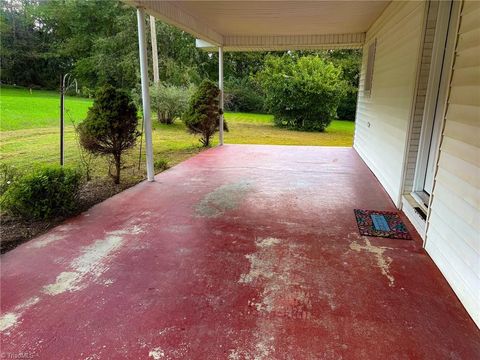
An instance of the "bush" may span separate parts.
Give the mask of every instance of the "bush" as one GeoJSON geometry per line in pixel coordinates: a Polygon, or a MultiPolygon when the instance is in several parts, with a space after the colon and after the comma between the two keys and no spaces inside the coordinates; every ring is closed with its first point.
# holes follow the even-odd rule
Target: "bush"
{"type": "Polygon", "coordinates": [[[178,87],[171,85],[164,85],[160,83],[153,85],[150,89],[152,110],[156,112],[159,122],[165,124],[173,124],[175,118],[179,117],[186,111],[190,94],[189,88],[178,87]]]}
{"type": "MultiPolygon", "coordinates": [[[[200,141],[204,147],[208,147],[210,144],[210,139],[218,129],[220,120],[221,110],[219,107],[219,97],[220,91],[216,84],[209,80],[204,80],[192,96],[188,109],[184,116],[184,121],[190,133],[202,135],[200,141]]],[[[225,121],[224,126],[225,131],[229,131],[225,121]]]]}
{"type": "Polygon", "coordinates": [[[164,171],[170,168],[170,164],[169,164],[168,160],[161,158],[156,160],[155,159],[154,166],[155,170],[158,171],[164,171]]]}
{"type": "Polygon", "coordinates": [[[6,192],[10,186],[12,186],[15,181],[19,178],[21,174],[20,173],[14,166],[2,163],[1,165],[0,163],[0,196],[6,192]]]}
{"type": "Polygon", "coordinates": [[[341,100],[344,96],[348,84],[341,77],[341,69],[317,56],[306,56],[295,59],[288,54],[281,57],[267,57],[264,68],[258,76],[266,95],[266,107],[275,117],[275,125],[294,129],[312,131],[323,131],[337,115],[337,109],[341,100]]]}
{"type": "Polygon", "coordinates": [[[225,99],[225,109],[228,111],[258,113],[263,113],[265,108],[264,99],[264,95],[260,86],[248,77],[247,79],[234,82],[229,82],[226,84],[225,99]]]}
{"type": "Polygon", "coordinates": [[[341,77],[348,83],[345,94],[337,110],[338,118],[342,120],[349,120],[353,121],[355,120],[358,91],[358,87],[362,57],[361,51],[352,49],[348,50],[336,50],[327,52],[327,59],[333,62],[338,67],[342,69],[341,77]]]}
{"type": "Polygon", "coordinates": [[[346,91],[345,95],[342,100],[341,100],[337,110],[337,115],[340,120],[344,120],[355,121],[358,92],[358,89],[352,87],[346,91]]]}
{"type": "Polygon", "coordinates": [[[57,216],[64,216],[72,213],[77,207],[79,190],[81,183],[81,173],[75,169],[63,168],[59,166],[49,166],[34,170],[32,173],[22,176],[10,186],[3,196],[2,203],[4,209],[15,215],[30,219],[47,219],[57,216]]]}
{"type": "Polygon", "coordinates": [[[85,149],[94,154],[110,156],[115,167],[115,173],[111,175],[117,185],[120,181],[120,173],[123,153],[134,146],[137,138],[140,134],[137,129],[138,124],[137,113],[137,109],[130,96],[126,93],[108,85],[101,88],[97,94],[92,107],[88,111],[87,117],[78,127],[78,131],[80,143],[85,149]]]}

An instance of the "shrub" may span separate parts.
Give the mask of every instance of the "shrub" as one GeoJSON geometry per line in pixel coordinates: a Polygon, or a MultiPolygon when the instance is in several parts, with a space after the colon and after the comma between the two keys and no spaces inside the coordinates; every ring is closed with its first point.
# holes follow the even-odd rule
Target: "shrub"
{"type": "Polygon", "coordinates": [[[358,88],[350,87],[345,93],[345,95],[342,100],[341,100],[337,110],[337,115],[339,119],[344,120],[355,121],[358,92],[358,88]]]}
{"type": "Polygon", "coordinates": [[[352,49],[348,50],[337,50],[326,52],[327,59],[333,62],[338,67],[342,69],[341,77],[347,82],[347,86],[345,94],[341,101],[337,110],[338,118],[342,120],[349,120],[354,121],[355,119],[358,91],[358,87],[362,57],[361,51],[352,49]]]}
{"type": "Polygon", "coordinates": [[[225,109],[229,111],[242,112],[261,113],[265,111],[264,96],[263,91],[259,85],[250,78],[246,78],[238,81],[231,81],[226,84],[225,99],[225,109]]]}
{"type": "Polygon", "coordinates": [[[161,158],[156,160],[155,161],[154,166],[155,170],[162,171],[164,171],[170,168],[170,166],[168,160],[161,158]]]}
{"type": "Polygon", "coordinates": [[[173,124],[175,118],[180,117],[187,109],[189,97],[189,89],[181,87],[177,87],[172,85],[164,85],[160,83],[153,85],[150,89],[152,110],[156,112],[159,122],[165,124],[173,124]]]}
{"type": "MultiPolygon", "coordinates": [[[[219,97],[220,91],[216,84],[209,80],[204,80],[192,96],[188,109],[184,116],[184,121],[190,133],[202,135],[200,141],[204,147],[208,147],[210,144],[210,139],[218,129],[221,114],[221,110],[219,107],[219,97]]],[[[229,131],[225,121],[224,126],[225,131],[229,131]]]]}
{"type": "Polygon", "coordinates": [[[140,134],[137,129],[138,124],[137,113],[137,109],[130,96],[126,93],[111,86],[106,85],[99,90],[94,101],[93,105],[89,110],[86,118],[78,127],[79,138],[82,146],[87,150],[94,154],[110,156],[112,161],[115,166],[115,172],[112,176],[117,185],[120,181],[120,175],[123,153],[134,146],[137,138],[140,134]]]}
{"type": "Polygon", "coordinates": [[[72,213],[77,207],[79,190],[81,183],[81,173],[75,169],[63,168],[59,166],[49,166],[34,170],[34,171],[21,177],[10,186],[3,196],[2,201],[5,210],[28,219],[47,219],[57,216],[63,216],[72,213]]]}
{"type": "Polygon", "coordinates": [[[266,95],[266,108],[274,114],[276,125],[300,130],[315,131],[323,131],[336,116],[336,112],[340,101],[343,97],[346,90],[347,84],[341,77],[341,69],[317,56],[306,56],[296,59],[287,54],[282,57],[267,57],[263,70],[258,75],[266,95]]]}
{"type": "Polygon", "coordinates": [[[1,164],[0,165],[0,195],[4,194],[8,189],[20,176],[21,175],[19,171],[14,166],[3,163],[1,164]]]}

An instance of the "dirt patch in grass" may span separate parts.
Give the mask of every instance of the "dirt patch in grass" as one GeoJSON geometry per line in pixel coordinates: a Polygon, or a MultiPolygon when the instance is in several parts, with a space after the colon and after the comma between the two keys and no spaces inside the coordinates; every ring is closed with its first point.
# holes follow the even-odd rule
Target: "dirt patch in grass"
{"type": "Polygon", "coordinates": [[[99,178],[88,182],[82,186],[79,196],[79,206],[78,210],[75,214],[68,216],[58,217],[54,219],[39,221],[34,221],[8,215],[2,215],[0,218],[0,251],[2,254],[33,238],[38,236],[64,221],[68,218],[76,215],[120,192],[138,183],[142,179],[134,178],[127,179],[120,184],[116,185],[109,178],[99,178]]]}

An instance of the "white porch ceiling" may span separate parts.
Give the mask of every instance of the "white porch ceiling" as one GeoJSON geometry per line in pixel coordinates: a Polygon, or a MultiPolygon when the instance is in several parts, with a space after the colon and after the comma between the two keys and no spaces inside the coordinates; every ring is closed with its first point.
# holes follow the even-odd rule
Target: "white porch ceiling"
{"type": "Polygon", "coordinates": [[[226,51],[243,50],[277,50],[315,48],[357,47],[363,44],[366,32],[383,11],[390,1],[300,1],[200,1],[123,0],[131,5],[144,7],[146,12],[193,35],[214,45],[223,45],[226,51]]]}

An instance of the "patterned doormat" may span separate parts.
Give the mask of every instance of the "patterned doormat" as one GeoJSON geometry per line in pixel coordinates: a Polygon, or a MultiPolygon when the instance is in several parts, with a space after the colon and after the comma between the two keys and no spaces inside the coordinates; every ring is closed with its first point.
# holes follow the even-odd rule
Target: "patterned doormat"
{"type": "Polygon", "coordinates": [[[358,228],[361,235],[409,240],[412,239],[405,225],[399,216],[397,212],[379,211],[370,210],[354,209],[358,228]]]}

